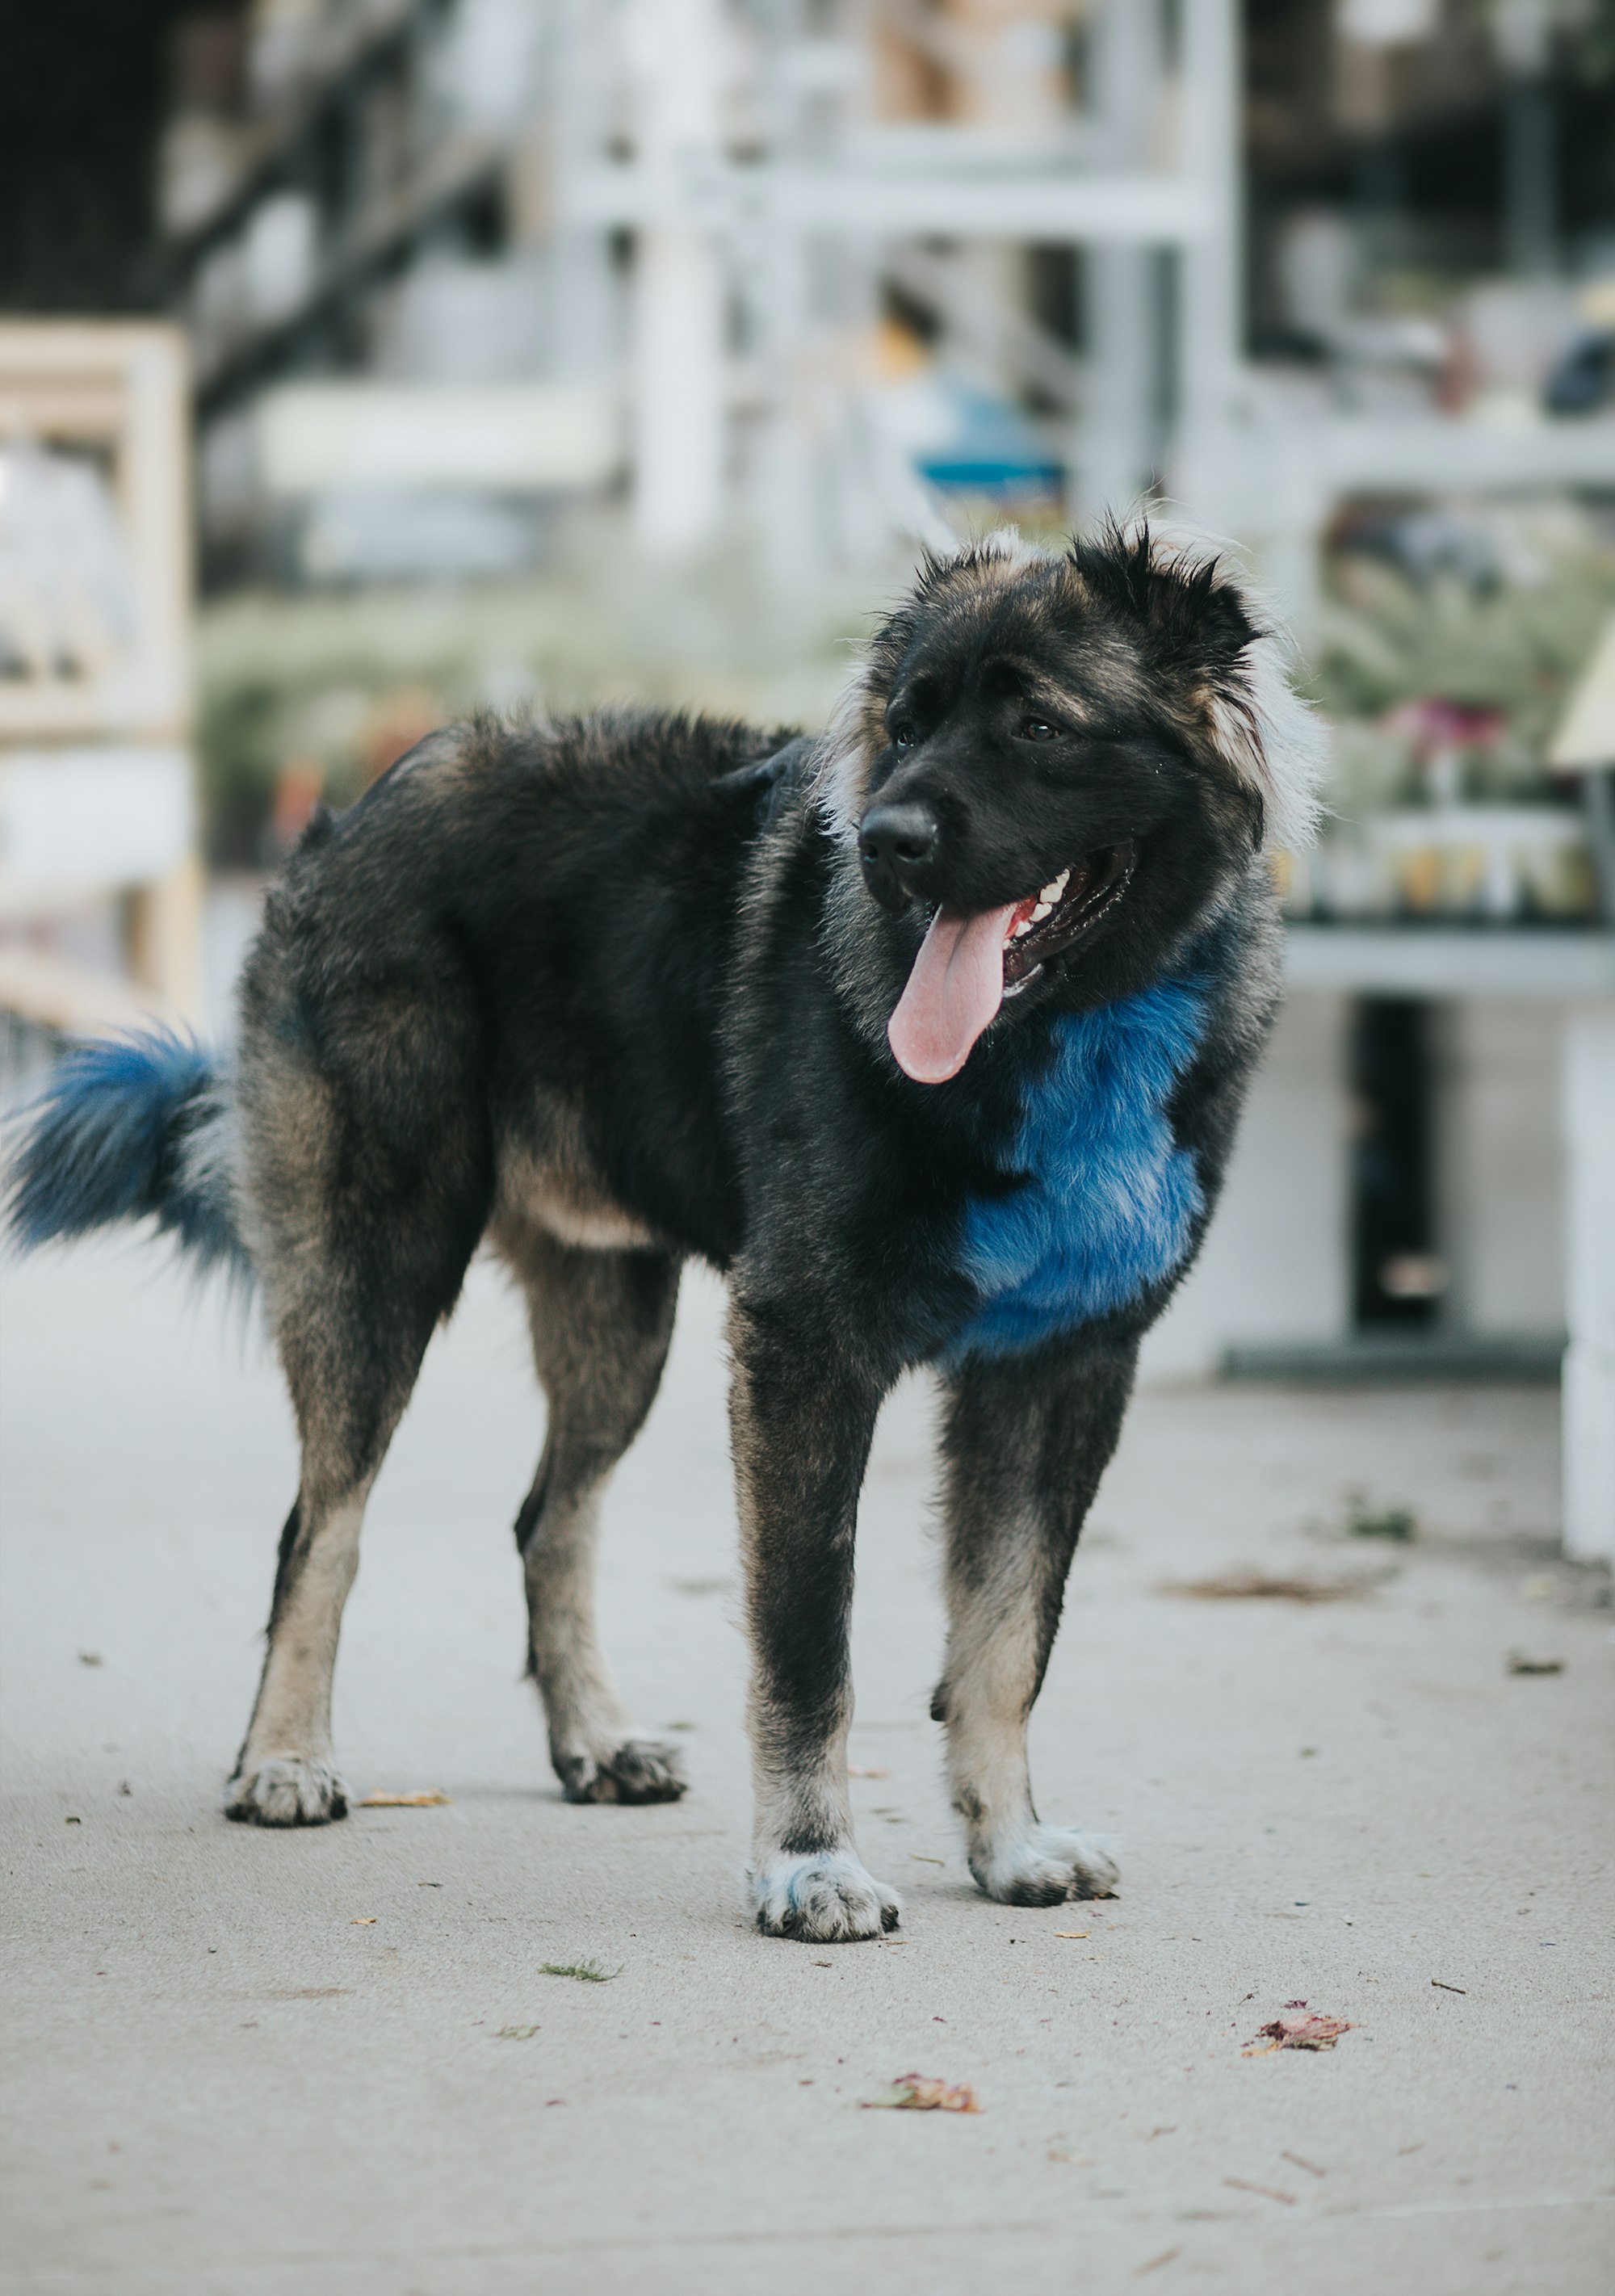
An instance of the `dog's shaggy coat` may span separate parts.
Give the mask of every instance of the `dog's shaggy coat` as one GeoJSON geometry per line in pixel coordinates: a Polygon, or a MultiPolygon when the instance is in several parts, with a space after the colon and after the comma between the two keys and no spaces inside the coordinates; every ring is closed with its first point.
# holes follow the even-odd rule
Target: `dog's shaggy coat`
{"type": "Polygon", "coordinates": [[[1120,1430],[1141,1334],[1160,1313],[1202,1237],[1276,994],[1276,916],[1265,846],[1307,833],[1317,746],[1244,596],[1210,564],[1115,531],[1056,557],[1000,537],[923,570],[823,738],[653,715],[512,730],[484,722],[430,736],[340,818],[317,818],[274,894],[242,985],[242,1045],[232,1075],[171,1040],[82,1049],[66,1058],[22,1145],[12,1220],[26,1243],[143,1214],[259,1278],[302,1434],[302,1480],[281,1542],[262,1685],[228,1796],[231,1815],[274,1825],[330,1820],[346,1807],[328,1736],[332,1670],[366,1498],[437,1324],[485,1238],[524,1287],[549,1431],[516,1530],[554,1768],[575,1800],[656,1800],[684,1791],[674,1752],[630,1726],[594,1633],[593,1551],[603,1485],[651,1408],[670,1339],[681,1261],[698,1255],[729,1276],[734,1439],[753,1654],[754,1913],[765,1931],[820,1940],[876,1936],[900,1907],[857,1856],[847,1789],[848,1630],[857,1497],[880,1400],[906,1366],[933,1365],[942,1383],[948,1646],[934,1702],[973,1874],[990,1897],[1017,1904],[1109,1890],[1115,1868],[1087,1838],[1037,1822],[1024,1744],[1079,1529],[1120,1430]]]}

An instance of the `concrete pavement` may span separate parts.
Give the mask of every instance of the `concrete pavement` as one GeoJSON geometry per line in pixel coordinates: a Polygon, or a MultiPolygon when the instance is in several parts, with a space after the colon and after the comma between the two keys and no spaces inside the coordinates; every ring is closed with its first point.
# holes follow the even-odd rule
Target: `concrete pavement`
{"type": "Polygon", "coordinates": [[[541,1436],[518,1308],[486,1267],[440,1341],[375,1496],[338,1679],[338,1751],[355,1790],[443,1788],[447,1807],[362,1810],[336,1828],[278,1836],[226,1824],[217,1792],[250,1703],[276,1530],[295,1479],[287,1412],[272,1364],[137,1245],[118,1243],[6,1271],[0,1381],[7,1921],[4,2287],[37,2296],[491,2296],[816,2291],[1176,2290],[1582,2296],[1607,2288],[1615,2228],[1610,2054],[1611,1627],[1606,1581],[1555,1561],[1554,1398],[1525,1390],[1330,1394],[1199,1389],[1141,1395],[1086,1542],[1034,1737],[1041,1812],[1118,1835],[1125,1880],[1119,1901],[1025,1913],[980,1899],[960,1857],[925,1703],[941,1641],[927,1500],[927,1396],[917,1384],[888,1410],[864,1505],[857,1636],[856,1797],[865,1858],[907,1901],[896,1939],[833,1951],[758,1939],[737,1903],[748,1808],[717,1289],[693,1278],[663,1398],[611,1498],[603,1605],[607,1642],[641,1722],[682,1735],[693,1787],[677,1807],[575,1810],[560,1802],[527,1685],[511,1524],[541,1436]],[[1341,1601],[1209,1600],[1162,1588],[1241,1569],[1363,1585],[1341,1601]],[[1353,2024],[1332,2053],[1243,2055],[1261,2024],[1297,1999],[1353,2024]],[[859,2109],[908,2070],[975,2086],[977,2116],[859,2109]],[[1410,1547],[1344,1536],[1352,1495],[1418,1515],[1410,1547]],[[586,1958],[616,1973],[603,1984],[542,1973],[586,1958]],[[1511,1675],[1515,1648],[1564,1669],[1511,1675]]]}

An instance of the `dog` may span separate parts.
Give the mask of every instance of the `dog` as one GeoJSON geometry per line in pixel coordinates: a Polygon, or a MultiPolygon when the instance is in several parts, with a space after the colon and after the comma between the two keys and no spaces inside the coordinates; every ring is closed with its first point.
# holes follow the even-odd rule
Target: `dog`
{"type": "Polygon", "coordinates": [[[576,1802],[670,1801],[685,1791],[675,1750],[635,1730],[594,1637],[592,1572],[603,1491],[657,1394],[685,1259],[702,1259],[728,1278],[733,1447],[744,1554],[755,1815],[749,1901],[764,1933],[818,1943],[875,1938],[898,1923],[900,1901],[858,1858],[848,1792],[848,1619],[859,1489],[881,1400],[906,1369],[930,1365],[941,1385],[947,1649],[932,1702],[973,1877],[990,1899],[1025,1906],[1111,1892],[1117,1868],[1091,1837],[1038,1821],[1025,1746],[1079,1530],[1122,1428],[1140,1342],[1199,1250],[1279,990],[1272,848],[1308,835],[1320,764],[1318,735],[1250,597],[1213,560],[1116,527],[1049,554],[1003,533],[923,566],[878,632],[828,733],[815,736],[675,715],[614,715],[521,728],[484,719],[431,734],[341,815],[318,814],[273,892],[240,989],[240,1051],[227,1073],[193,1044],[160,1034],[69,1051],[29,1121],[15,1170],[11,1226],[24,1246],[148,1215],[197,1258],[259,1283],[302,1440],[300,1485],[281,1538],[261,1685],[225,1805],[231,1817],[272,1826],[323,1824],[347,1808],[329,1735],[332,1669],[367,1496],[437,1327],[485,1241],[522,1287],[548,1415],[541,1464],[515,1524],[529,1603],[529,1653],[563,1793],[576,1802]]]}

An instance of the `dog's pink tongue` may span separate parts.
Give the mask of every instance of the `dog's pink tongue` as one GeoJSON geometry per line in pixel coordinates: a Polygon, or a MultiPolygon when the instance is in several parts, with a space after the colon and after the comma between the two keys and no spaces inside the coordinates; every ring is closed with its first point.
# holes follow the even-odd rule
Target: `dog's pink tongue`
{"type": "Polygon", "coordinates": [[[1003,954],[1020,904],[967,915],[939,910],[930,924],[903,994],[888,1021],[888,1039],[902,1070],[917,1082],[934,1084],[951,1078],[963,1067],[976,1040],[994,1018],[1003,999],[1003,954]]]}

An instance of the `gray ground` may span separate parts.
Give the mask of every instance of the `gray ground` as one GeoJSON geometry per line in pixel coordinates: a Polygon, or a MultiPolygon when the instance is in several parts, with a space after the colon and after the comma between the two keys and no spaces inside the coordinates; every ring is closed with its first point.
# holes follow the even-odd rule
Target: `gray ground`
{"type": "Polygon", "coordinates": [[[1554,1398],[1545,1392],[1301,1395],[1234,1390],[1144,1395],[1102,1496],[1035,1730],[1042,1811],[1119,1836],[1125,1882],[1118,1902],[1023,1913],[981,1901],[958,1857],[925,1702],[940,1636],[926,1511],[926,1396],[905,1391],[889,1410],[864,1509],[854,1755],[865,1854],[907,1899],[898,1939],[836,1951],[759,1940],[739,1915],[747,1793],[716,1292],[693,1282],[662,1402],[612,1496],[604,1603],[609,1641],[642,1722],[684,1734],[693,1790],[676,1808],[574,1810],[559,1801],[520,1662],[519,1581],[508,1529],[540,1436],[517,1311],[492,1271],[479,1270],[378,1487],[339,1679],[339,1749],[355,1790],[445,1788],[449,1807],[362,1811],[334,1829],[277,1836],[225,1824],[217,1789],[244,1721],[293,1450],[274,1367],[133,1246],[37,1263],[5,1279],[4,1631],[10,1896],[6,2289],[168,2296],[499,2296],[734,2292],[1192,2289],[1578,2296],[1611,2284],[1611,1613],[1599,1579],[1554,1562],[1554,1398]],[[1205,1601],[1167,1587],[1239,1566],[1364,1583],[1349,1602],[1205,1601]],[[1353,2023],[1332,2054],[1242,2054],[1261,2025],[1298,1998],[1353,2023]],[[859,2110],[909,2070],[976,2086],[979,2116],[859,2110]],[[1408,1549],[1341,1535],[1351,1488],[1419,1514],[1408,1549]],[[542,1973],[586,1956],[618,1974],[603,1985],[542,1973]],[[1510,1675],[1513,1648],[1565,1661],[1558,1675],[1510,1675]]]}

